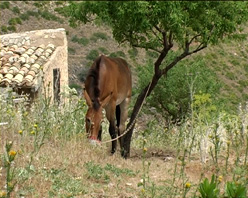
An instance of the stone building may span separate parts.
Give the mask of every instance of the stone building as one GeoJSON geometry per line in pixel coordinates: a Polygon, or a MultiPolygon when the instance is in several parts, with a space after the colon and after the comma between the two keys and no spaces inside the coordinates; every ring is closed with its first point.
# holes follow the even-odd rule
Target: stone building
{"type": "Polygon", "coordinates": [[[68,66],[67,43],[66,33],[64,29],[60,28],[61,29],[52,29],[32,31],[21,33],[17,33],[2,35],[0,37],[0,87],[5,88],[10,88],[20,95],[23,94],[27,94],[32,101],[41,94],[46,94],[46,96],[51,97],[52,101],[60,101],[60,94],[62,90],[68,83],[68,66]]]}

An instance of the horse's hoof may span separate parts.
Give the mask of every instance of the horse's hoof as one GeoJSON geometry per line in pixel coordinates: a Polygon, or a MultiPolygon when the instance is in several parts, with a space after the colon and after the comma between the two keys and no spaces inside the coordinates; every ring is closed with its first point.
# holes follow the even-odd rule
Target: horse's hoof
{"type": "Polygon", "coordinates": [[[89,141],[91,145],[96,146],[100,146],[101,142],[98,140],[90,139],[89,141]]]}

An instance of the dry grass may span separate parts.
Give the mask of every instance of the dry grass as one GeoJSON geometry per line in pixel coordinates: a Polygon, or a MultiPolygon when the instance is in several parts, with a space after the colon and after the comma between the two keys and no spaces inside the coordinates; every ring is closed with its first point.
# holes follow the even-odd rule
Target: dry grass
{"type": "MultiPolygon", "coordinates": [[[[244,147],[235,148],[235,140],[229,153],[227,170],[226,167],[226,147],[220,147],[220,151],[217,156],[219,161],[217,165],[213,160],[208,149],[208,154],[206,158],[206,163],[202,163],[199,150],[196,147],[192,155],[184,151],[188,148],[187,138],[191,141],[191,136],[185,138],[183,134],[190,134],[187,128],[182,126],[177,128],[169,129],[166,133],[167,140],[162,134],[164,133],[162,124],[156,123],[146,130],[154,130],[154,132],[146,136],[148,151],[144,154],[142,143],[143,135],[142,131],[136,131],[132,143],[131,157],[125,160],[120,155],[120,151],[117,151],[114,155],[110,155],[110,144],[99,146],[92,146],[87,140],[85,136],[83,122],[78,117],[83,117],[86,107],[82,100],[77,103],[72,101],[73,106],[69,108],[65,106],[63,110],[50,106],[46,116],[40,114],[42,105],[36,105],[24,119],[22,119],[26,111],[23,111],[21,105],[13,112],[8,111],[11,107],[1,105],[1,113],[9,124],[1,126],[1,140],[0,154],[3,160],[5,149],[5,144],[10,141],[13,141],[13,145],[12,150],[19,151],[11,167],[14,171],[14,176],[12,182],[17,182],[11,197],[17,197],[21,196],[26,198],[33,197],[108,197],[182,197],[185,193],[185,182],[192,184],[186,197],[193,197],[197,191],[199,184],[204,177],[211,178],[212,173],[223,176],[223,182],[218,185],[224,190],[224,182],[232,180],[246,182],[248,181],[247,175],[248,167],[243,166],[247,157],[246,149],[247,141],[244,141],[244,147]],[[46,130],[51,130],[46,136],[40,148],[35,144],[46,130]],[[146,183],[145,187],[140,180],[145,178],[146,183]],[[31,129],[36,130],[34,135],[29,133],[31,129]],[[68,128],[59,128],[58,123],[63,126],[68,128]],[[75,113],[77,109],[81,109],[79,114],[75,113]],[[71,116],[66,120],[68,111],[71,116]],[[18,134],[20,129],[23,130],[22,134],[18,134]],[[38,123],[38,127],[34,127],[34,123],[38,123]],[[48,124],[51,128],[45,128],[48,124]],[[76,125],[83,127],[76,127],[76,125]],[[241,180],[237,179],[238,176],[241,180]]],[[[1,163],[1,171],[0,190],[5,190],[6,169],[2,159],[1,163]]],[[[106,132],[107,126],[104,126],[104,140],[109,139],[109,135],[106,132]]],[[[247,124],[247,116],[243,122],[247,124]]],[[[72,99],[73,101],[78,100],[78,97],[72,99]]],[[[239,136],[233,135],[234,140],[239,136]]],[[[195,138],[195,142],[202,140],[195,138]]],[[[46,114],[45,110],[42,114],[46,114]]]]}

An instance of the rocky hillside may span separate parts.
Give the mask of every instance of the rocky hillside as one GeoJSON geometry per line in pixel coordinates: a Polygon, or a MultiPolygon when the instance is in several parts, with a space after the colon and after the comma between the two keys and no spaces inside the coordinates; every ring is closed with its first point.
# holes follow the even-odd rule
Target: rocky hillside
{"type": "Polygon", "coordinates": [[[90,66],[95,57],[102,53],[107,55],[120,56],[124,57],[132,66],[134,62],[131,57],[134,52],[130,47],[122,45],[121,47],[113,38],[111,30],[104,27],[99,27],[93,24],[80,25],[76,28],[70,27],[67,19],[57,13],[54,9],[59,6],[63,6],[64,2],[56,1],[46,2],[36,1],[34,2],[30,1],[20,2],[22,1],[10,2],[1,2],[1,34],[7,34],[15,32],[21,32],[42,29],[64,28],[67,34],[68,42],[69,70],[70,85],[80,84],[80,79],[82,80],[87,70],[88,66],[90,66]]]}
{"type": "MultiPolygon", "coordinates": [[[[63,6],[67,2],[57,1],[44,2],[42,1],[18,1],[10,2],[1,2],[0,6],[1,12],[1,29],[0,27],[1,34],[6,34],[14,32],[20,32],[40,29],[63,28],[66,30],[68,38],[69,70],[70,85],[75,88],[80,84],[80,80],[83,80],[88,67],[93,61],[98,54],[102,53],[108,55],[125,57],[131,66],[144,63],[150,55],[143,50],[132,49],[129,45],[120,45],[113,39],[111,30],[106,27],[101,26],[97,26],[94,24],[81,24],[76,28],[70,27],[67,19],[58,14],[55,10],[56,7],[63,6]]],[[[221,90],[221,95],[236,105],[240,100],[244,102],[248,100],[248,64],[247,60],[248,56],[248,42],[243,42],[231,41],[227,39],[221,45],[210,47],[197,55],[202,57],[213,72],[217,74],[220,81],[225,84],[221,90]]],[[[136,82],[136,78],[133,74],[134,82],[136,82]]],[[[245,28],[245,32],[248,33],[248,28],[245,28]]]]}

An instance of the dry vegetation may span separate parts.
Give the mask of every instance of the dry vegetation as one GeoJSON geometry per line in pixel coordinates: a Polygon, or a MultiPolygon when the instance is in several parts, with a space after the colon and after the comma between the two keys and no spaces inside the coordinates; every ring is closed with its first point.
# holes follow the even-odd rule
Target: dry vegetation
{"type": "MultiPolygon", "coordinates": [[[[46,98],[41,98],[29,111],[24,104],[14,105],[12,99],[11,92],[8,99],[0,98],[0,123],[9,122],[5,125],[0,125],[0,155],[1,159],[0,168],[0,196],[4,197],[6,192],[10,192],[10,197],[40,197],[90,197],[94,198],[113,197],[131,198],[140,197],[200,197],[199,187],[205,177],[210,178],[215,173],[217,187],[223,196],[227,182],[234,182],[247,188],[248,184],[248,106],[242,105],[235,115],[229,114],[219,114],[214,123],[207,122],[205,118],[209,112],[204,111],[193,113],[191,118],[187,123],[180,126],[169,126],[159,120],[149,117],[145,121],[146,115],[141,115],[132,142],[130,158],[126,160],[122,159],[119,151],[110,156],[110,145],[104,145],[96,147],[89,144],[84,134],[84,117],[86,106],[83,100],[74,95],[67,95],[72,103],[60,107],[48,104],[46,98]],[[6,145],[11,145],[9,141],[14,142],[10,150],[18,152],[14,155],[6,151],[6,145]],[[12,177],[7,178],[8,169],[13,172],[12,177]]],[[[79,83],[78,74],[85,71],[92,60],[86,58],[92,50],[104,51],[110,54],[119,51],[124,53],[126,59],[133,65],[139,64],[147,58],[132,59],[129,46],[120,46],[113,40],[111,31],[103,27],[97,27],[92,24],[82,25],[75,29],[71,28],[65,19],[61,22],[45,19],[41,17],[30,16],[29,20],[23,20],[21,24],[16,25],[16,32],[50,28],[65,28],[68,33],[69,53],[69,71],[71,84],[79,83]],[[100,33],[108,38],[94,40],[93,33],[100,33]],[[84,37],[88,40],[79,40],[84,37]]],[[[202,55],[208,61],[208,65],[218,74],[219,78],[225,85],[221,91],[226,100],[236,105],[237,110],[240,97],[245,101],[248,97],[247,74],[247,42],[239,43],[236,49],[235,43],[226,40],[223,44],[206,50],[202,55]]],[[[7,25],[11,18],[21,16],[16,12],[11,11],[16,5],[23,14],[29,10],[37,11],[42,8],[29,1],[23,2],[10,2],[10,9],[1,10],[1,25],[7,25]]],[[[104,122],[104,140],[109,139],[107,122],[104,122]]],[[[50,2],[51,6],[44,4],[49,11],[59,17],[52,9],[56,2],[50,2]]],[[[138,49],[138,57],[145,57],[146,53],[138,49]]],[[[204,102],[200,108],[204,109],[204,102]]]]}
{"type": "MultiPolygon", "coordinates": [[[[1,126],[1,179],[0,184],[2,193],[9,191],[11,197],[132,197],[199,197],[199,186],[205,177],[210,179],[212,175],[216,174],[216,183],[223,195],[225,182],[232,181],[246,187],[248,180],[247,176],[248,170],[248,136],[247,132],[248,114],[248,109],[243,107],[237,117],[226,115],[219,117],[218,126],[214,124],[208,127],[203,121],[195,118],[194,122],[190,122],[186,125],[168,128],[154,121],[148,125],[144,131],[137,131],[133,139],[131,157],[125,160],[121,158],[119,150],[114,156],[110,155],[110,145],[92,146],[86,139],[84,129],[84,114],[86,110],[85,102],[74,95],[68,96],[71,103],[58,106],[48,104],[47,99],[42,98],[33,105],[31,109],[26,109],[25,104],[13,104],[11,92],[8,99],[1,99],[1,123],[6,122],[9,123],[1,126]],[[246,127],[243,131],[240,126],[246,127]]],[[[104,121],[104,140],[109,139],[109,135],[106,133],[108,126],[104,121]]]]}

